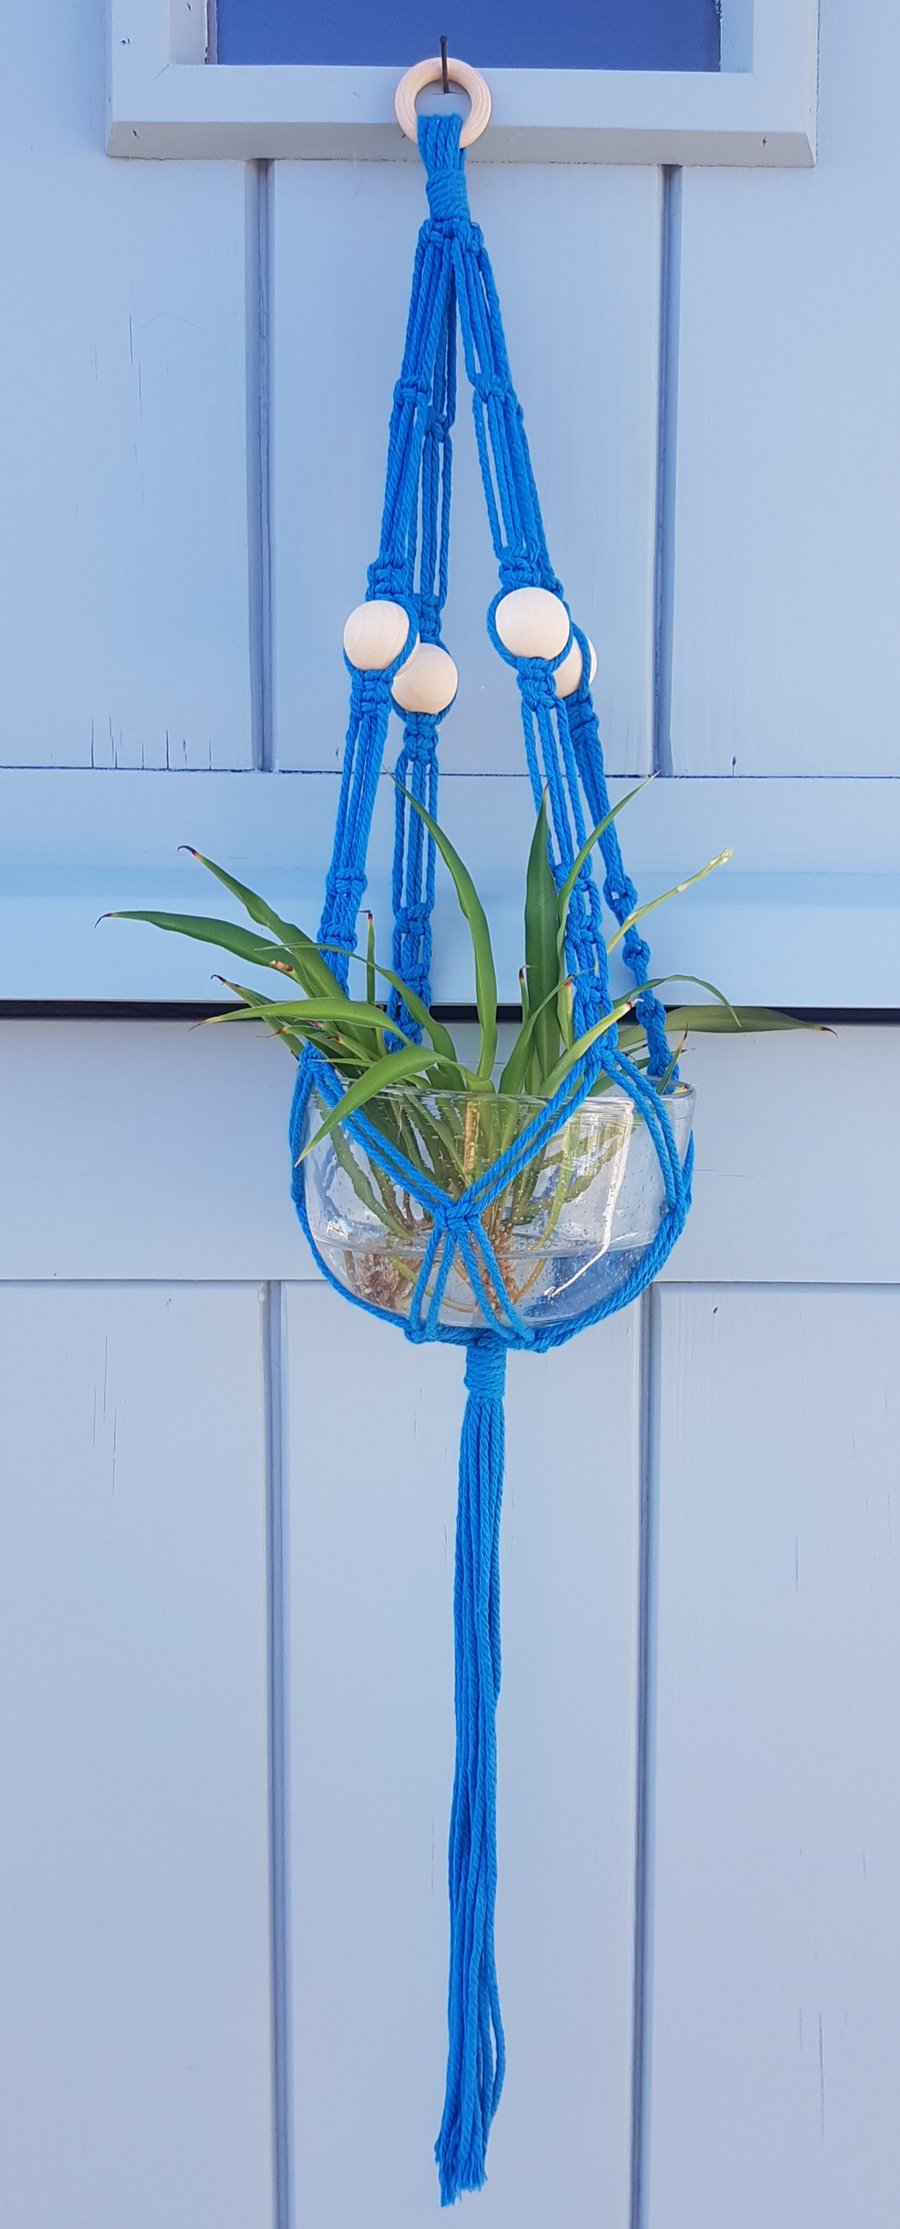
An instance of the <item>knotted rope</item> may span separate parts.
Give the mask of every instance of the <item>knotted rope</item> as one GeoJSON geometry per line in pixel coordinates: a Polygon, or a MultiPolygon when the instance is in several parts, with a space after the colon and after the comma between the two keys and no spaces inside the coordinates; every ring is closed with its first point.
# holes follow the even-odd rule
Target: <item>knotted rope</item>
{"type": "MultiPolygon", "coordinates": [[[[650,1054],[647,1075],[624,1056],[612,1025],[487,1172],[452,1200],[360,1111],[342,1125],[348,1144],[421,1208],[428,1236],[406,1316],[361,1297],[339,1279],[315,1248],[299,1156],[311,1094],[334,1108],[345,1086],[322,1058],[308,1050],[301,1059],[291,1119],[294,1200],[322,1274],[348,1298],[401,1328],[410,1339],[465,1343],[468,1396],[461,1442],[455,1579],[456,1759],[449,1856],[451,1938],[447,2090],[436,2151],[443,2204],[484,2183],[487,2138],[502,2086],[505,2055],[492,1941],[497,1874],[495,1715],[500,1682],[498,1542],[504,1459],[503,1388],[507,1347],[548,1350],[631,1301],[656,1275],[682,1228],[690,1200],[691,1154],[682,1168],[659,1082],[669,1067],[664,1008],[648,987],[635,1004],[650,1054]],[[507,1289],[484,1216],[577,1111],[602,1076],[631,1099],[659,1158],[665,1204],[654,1240],[622,1258],[602,1297],[563,1322],[526,1317],[507,1289]],[[477,1333],[440,1320],[453,1268],[463,1269],[484,1325],[477,1333]]],[[[487,614],[490,640],[518,677],[527,765],[536,808],[547,789],[553,874],[561,887],[588,832],[610,809],[590,687],[589,645],[577,626],[556,659],[520,658],[505,648],[496,625],[497,604],[509,590],[527,585],[563,595],[551,565],[521,409],[513,386],[494,278],[481,233],[469,214],[458,116],[433,116],[419,122],[430,214],[419,232],[402,366],[393,399],[380,546],[368,576],[368,597],[392,599],[409,615],[409,638],[391,666],[374,673],[351,668],[351,703],[335,835],[320,929],[321,941],[340,948],[332,964],[345,985],[364,891],[369,834],[392,704],[391,685],[415,640],[439,644],[447,590],[458,336],[471,391],[476,443],[501,592],[487,614]],[[581,680],[573,695],[559,697],[553,675],[575,642],[582,653],[581,680]]],[[[399,757],[392,892],[395,971],[428,1003],[435,879],[434,845],[402,792],[407,791],[436,814],[440,714],[407,714],[399,757]]],[[[612,1009],[602,903],[621,928],[637,906],[613,823],[599,841],[605,875],[601,895],[589,860],[578,877],[567,919],[567,963],[575,984],[575,1023],[579,1034],[612,1009]]],[[[622,939],[622,957],[638,987],[649,981],[649,947],[633,925],[622,939]]],[[[389,1011],[408,1036],[420,1034],[401,997],[394,993],[389,1011]]]]}
{"type": "Polygon", "coordinates": [[[487,2140],[504,2079],[505,2051],[494,1954],[494,1914],[497,1882],[495,1712],[501,1681],[499,1531],[504,1464],[504,1419],[505,1349],[497,1339],[485,1335],[469,1345],[465,1373],[468,1392],[460,1452],[454,1600],[457,1751],[449,1841],[451,1936],[448,2006],[449,2044],[446,2099],[436,2150],[443,2204],[484,2183],[487,2140]]]}

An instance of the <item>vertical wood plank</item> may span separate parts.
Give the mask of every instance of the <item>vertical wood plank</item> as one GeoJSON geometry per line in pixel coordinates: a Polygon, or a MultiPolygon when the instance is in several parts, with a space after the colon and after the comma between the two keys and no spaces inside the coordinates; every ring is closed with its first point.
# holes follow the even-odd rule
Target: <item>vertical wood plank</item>
{"type": "Polygon", "coordinates": [[[0,1949],[4,2007],[0,2032],[0,2184],[8,2229],[245,2229],[271,2221],[265,1522],[259,1307],[254,1288],[0,1287],[0,1394],[4,1439],[4,1488],[0,1504],[0,1949]]]}
{"type": "Polygon", "coordinates": [[[105,10],[97,0],[75,7],[53,0],[39,11],[14,10],[4,25],[0,129],[0,285],[7,315],[0,381],[0,478],[3,488],[3,702],[0,717],[0,761],[16,765],[239,766],[250,764],[243,165],[206,163],[114,163],[104,153],[105,10]]]}
{"type": "MultiPolygon", "coordinates": [[[[659,185],[655,171],[485,166],[472,172],[469,195],[492,255],[506,320],[513,373],[525,411],[551,547],[572,605],[600,652],[597,696],[610,768],[640,771],[650,764],[659,271],[659,185]]],[[[415,234],[424,212],[423,180],[406,166],[280,163],[275,178],[272,280],[274,296],[273,369],[274,706],[278,764],[332,768],[340,760],[346,723],[347,680],[340,649],[344,618],[365,592],[366,567],[378,549],[388,419],[402,348],[415,234]]],[[[463,384],[454,457],[454,521],[446,636],[460,669],[460,698],[442,733],[442,760],[449,772],[522,771],[518,692],[485,636],[485,615],[497,583],[476,462],[468,391],[463,384]]]]}
{"type": "Polygon", "coordinates": [[[656,1696],[655,1890],[648,2229],[791,2228],[841,2229],[893,2219],[900,2158],[895,2100],[900,2070],[900,1941],[895,1920],[900,1844],[900,1571],[894,1539],[900,1302],[897,1290],[667,1290],[660,1301],[658,1634],[656,1696]]]}
{"type": "Polygon", "coordinates": [[[900,237],[900,211],[896,191],[896,85],[900,59],[900,19],[890,0],[862,0],[851,9],[822,0],[819,159],[813,171],[758,173],[695,170],[684,172],[678,427],[672,730],[676,774],[883,774],[897,771],[896,710],[900,653],[896,623],[896,523],[900,494],[900,433],[896,401],[900,322],[895,275],[900,237]]]}
{"type": "MultiPolygon", "coordinates": [[[[417,2229],[439,2207],[432,2153],[443,2094],[447,1942],[446,1848],[453,1753],[452,1589],[456,1467],[463,1399],[461,1354],[412,1348],[320,1287],[289,1288],[286,1321],[290,1604],[294,2055],[298,2218],[332,2229],[417,2229]]],[[[516,2229],[557,2219],[571,2229],[627,2229],[629,2183],[637,1573],[637,1331],[634,1311],[549,1358],[510,1361],[508,1472],[502,1553],[504,1684],[498,1721],[500,1874],[497,1959],[510,2058],[506,2089],[491,2140],[488,2185],[477,2201],[485,2229],[516,2229]]]]}

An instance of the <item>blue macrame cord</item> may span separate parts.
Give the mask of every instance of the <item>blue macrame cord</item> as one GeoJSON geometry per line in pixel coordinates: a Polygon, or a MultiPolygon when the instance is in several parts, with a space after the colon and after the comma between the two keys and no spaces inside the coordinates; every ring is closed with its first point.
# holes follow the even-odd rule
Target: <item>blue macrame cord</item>
{"type": "MultiPolygon", "coordinates": [[[[290,1126],[294,1205],[319,1269],[344,1298],[402,1329],[408,1339],[466,1345],[467,1402],[461,1439],[454,1595],[456,1759],[449,1846],[450,1951],[447,2084],[436,2154],[443,2205],[484,2184],[488,2135],[504,2082],[505,2050],[494,1954],[496,1884],[496,1711],[500,1685],[499,1530],[504,1464],[503,1399],[507,1348],[547,1351],[629,1303],[655,1278],[683,1227],[690,1202],[692,1148],[682,1167],[659,1082],[670,1066],[664,1008],[649,984],[650,949],[630,919],[638,904],[613,822],[600,840],[602,893],[589,861],[578,877],[567,920],[567,963],[575,984],[575,1024],[579,1034],[612,1010],[602,906],[625,931],[621,952],[639,992],[634,1008],[650,1053],[646,1076],[620,1050],[614,1025],[578,1062],[552,1099],[462,1197],[452,1201],[359,1111],[343,1127],[362,1153],[418,1203],[430,1231],[407,1318],[347,1291],[323,1260],[310,1230],[300,1155],[311,1094],[333,1109],[346,1085],[319,1054],[307,1049],[299,1065],[290,1126]],[[575,1112],[603,1075],[634,1102],[657,1152],[666,1200],[656,1236],[597,1303],[561,1324],[526,1322],[510,1299],[482,1217],[575,1112]],[[459,1260],[485,1319],[477,1333],[439,1321],[447,1280],[459,1260]]],[[[556,660],[516,658],[501,643],[494,620],[498,601],[513,588],[536,585],[563,596],[550,562],[521,409],[512,383],[497,292],[482,235],[469,214],[458,116],[423,117],[418,126],[430,210],[417,244],[402,367],[393,397],[379,553],[368,574],[367,597],[392,599],[409,615],[409,638],[390,668],[376,672],[351,671],[350,712],[332,858],[327,878],[319,938],[336,950],[331,964],[346,986],[365,886],[368,842],[392,707],[391,684],[414,639],[440,644],[449,567],[452,448],[459,342],[471,391],[476,443],[500,587],[488,614],[488,635],[519,681],[526,760],[536,809],[546,788],[551,832],[550,863],[560,887],[588,833],[610,810],[601,744],[590,691],[588,642],[577,626],[556,660]],[[553,674],[575,641],[581,649],[583,675],[573,695],[557,697],[553,674]]],[[[407,790],[435,816],[438,796],[438,731],[443,713],[406,715],[399,755],[392,887],[394,971],[429,1003],[436,847],[404,795],[407,790]]],[[[408,1036],[422,1036],[399,994],[393,993],[389,1013],[408,1036]]]]}

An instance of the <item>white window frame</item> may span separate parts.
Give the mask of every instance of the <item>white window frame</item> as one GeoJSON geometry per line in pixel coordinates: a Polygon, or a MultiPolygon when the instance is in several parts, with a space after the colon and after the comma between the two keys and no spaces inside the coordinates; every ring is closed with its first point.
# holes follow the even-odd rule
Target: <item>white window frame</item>
{"type": "MultiPolygon", "coordinates": [[[[818,0],[722,0],[722,70],[716,73],[496,69],[489,73],[494,106],[491,129],[472,154],[487,161],[635,163],[807,168],[815,162],[818,0]]],[[[206,65],[207,0],[109,0],[110,43],[107,151],[117,157],[339,158],[389,160],[411,154],[393,118],[397,68],[282,65],[206,65]]]]}

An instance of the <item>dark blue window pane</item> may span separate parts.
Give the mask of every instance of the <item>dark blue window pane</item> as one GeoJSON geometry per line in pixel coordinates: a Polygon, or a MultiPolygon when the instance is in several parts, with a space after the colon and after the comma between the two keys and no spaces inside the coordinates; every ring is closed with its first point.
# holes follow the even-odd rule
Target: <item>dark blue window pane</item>
{"type": "Polygon", "coordinates": [[[216,59],[224,63],[302,63],[406,66],[437,47],[439,35],[446,32],[450,53],[463,55],[478,67],[716,70],[720,67],[720,30],[717,0],[557,0],[549,7],[546,0],[441,0],[425,31],[421,0],[216,0],[216,59]]]}

